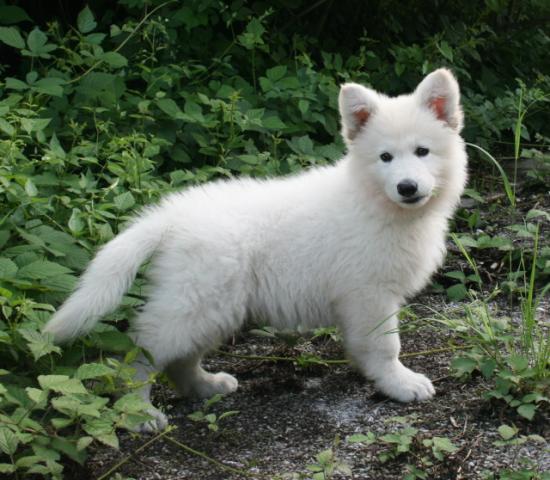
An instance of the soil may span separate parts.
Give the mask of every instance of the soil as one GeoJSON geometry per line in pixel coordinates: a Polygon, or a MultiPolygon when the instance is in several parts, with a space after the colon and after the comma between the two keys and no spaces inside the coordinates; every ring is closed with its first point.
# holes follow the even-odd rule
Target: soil
{"type": "MultiPolygon", "coordinates": [[[[348,364],[302,367],[288,361],[272,361],[235,358],[220,353],[212,355],[205,363],[210,371],[223,370],[236,376],[240,383],[238,391],[215,404],[209,411],[218,414],[236,409],[239,413],[220,420],[218,433],[210,431],[205,423],[192,421],[186,416],[202,408],[203,401],[176,398],[170,388],[161,383],[154,388],[154,400],[164,408],[176,430],[142,448],[152,437],[121,432],[121,450],[96,447],[83,470],[75,471],[79,479],[98,478],[122,460],[128,458],[116,471],[123,476],[141,480],[158,479],[198,480],[267,479],[294,472],[305,473],[319,452],[332,447],[338,460],[350,466],[353,474],[334,474],[333,479],[402,479],[407,464],[421,465],[415,456],[407,454],[383,463],[377,457],[387,447],[380,441],[371,445],[350,443],[345,440],[351,434],[372,432],[378,436],[400,429],[390,418],[408,416],[419,432],[411,449],[417,457],[429,452],[420,441],[435,436],[449,438],[459,450],[427,469],[429,479],[481,479],[488,473],[507,468],[520,468],[525,460],[541,472],[550,471],[550,452],[545,444],[532,441],[516,446],[496,447],[493,442],[500,439],[497,429],[503,424],[516,425],[522,435],[535,434],[550,439],[549,410],[539,412],[533,421],[527,421],[501,403],[491,402],[482,395],[490,387],[480,375],[465,382],[452,376],[449,367],[453,352],[447,351],[415,355],[419,352],[446,348],[451,342],[460,343],[451,331],[420,320],[403,326],[403,362],[414,370],[425,373],[434,381],[438,393],[432,400],[422,403],[401,404],[384,398],[348,364]],[[182,443],[233,469],[247,471],[246,476],[224,469],[201,456],[177,445],[167,437],[182,443]]],[[[233,355],[295,357],[303,353],[311,353],[326,359],[343,359],[344,355],[341,344],[327,337],[301,341],[293,347],[279,338],[258,337],[245,330],[222,350],[233,355]]],[[[550,210],[547,192],[523,193],[515,220],[498,205],[505,198],[497,198],[483,207],[482,215],[491,215],[491,228],[504,231],[504,226],[521,222],[522,210],[533,208],[550,210]]],[[[411,311],[420,319],[461,306],[428,289],[412,301],[411,311]]],[[[489,270],[501,258],[494,248],[476,252],[476,260],[486,272],[484,282],[489,291],[499,279],[498,269],[489,270]]],[[[490,305],[495,315],[517,317],[520,308],[502,296],[490,305]]],[[[445,269],[469,268],[449,243],[451,251],[445,269]]],[[[550,304],[547,300],[539,306],[540,319],[548,321],[550,304]]],[[[446,278],[438,274],[436,281],[444,283],[446,278]]]]}

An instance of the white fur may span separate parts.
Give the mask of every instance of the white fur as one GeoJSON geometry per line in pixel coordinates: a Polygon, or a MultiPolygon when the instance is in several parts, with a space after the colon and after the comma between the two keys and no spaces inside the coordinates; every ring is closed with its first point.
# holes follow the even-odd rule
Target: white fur
{"type": "MultiPolygon", "coordinates": [[[[152,353],[156,369],[166,369],[182,393],[209,396],[216,392],[229,393],[237,388],[237,380],[225,373],[209,374],[200,367],[200,358],[241,326],[247,316],[281,327],[337,324],[343,332],[347,353],[363,374],[374,381],[381,391],[400,401],[429,399],[435,392],[429,379],[406,368],[398,359],[400,346],[396,313],[406,298],[421,290],[444,257],[447,224],[466,182],[466,153],[459,133],[461,122],[458,86],[451,73],[441,69],[427,76],[413,94],[391,98],[354,84],[343,85],[340,96],[343,131],[349,153],[333,166],[311,169],[297,175],[264,181],[247,179],[211,183],[168,196],[158,206],[150,208],[127,230],[103,247],[82,278],[79,287],[45,327],[61,342],[88,331],[100,317],[114,309],[135,276],[140,263],[153,256],[148,271],[151,287],[148,301],[135,320],[132,332],[137,343],[152,353]],[[395,187],[404,177],[416,181],[424,198],[416,204],[405,204],[395,187]],[[433,96],[446,98],[445,110],[460,122],[437,118],[429,103],[433,96]],[[417,157],[413,152],[419,145],[431,150],[426,157],[417,157]],[[389,151],[395,158],[389,163],[381,162],[379,154],[389,151]],[[368,116],[355,116],[355,112],[368,108],[368,116]]],[[[166,426],[166,416],[152,409],[153,420],[144,425],[142,430],[154,430],[166,426]]],[[[143,357],[135,365],[143,379],[152,368],[143,357]]],[[[149,400],[149,389],[144,388],[143,397],[149,400]]]]}

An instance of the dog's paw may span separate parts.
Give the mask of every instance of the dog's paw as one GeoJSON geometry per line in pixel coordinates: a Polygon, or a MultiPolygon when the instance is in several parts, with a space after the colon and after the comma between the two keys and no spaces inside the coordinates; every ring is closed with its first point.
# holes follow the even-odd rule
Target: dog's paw
{"type": "Polygon", "coordinates": [[[238,387],[238,380],[231,375],[224,372],[220,372],[215,374],[209,374],[204,378],[202,379],[201,383],[195,386],[196,393],[201,397],[208,398],[216,394],[227,394],[235,392],[238,387]]]}
{"type": "Polygon", "coordinates": [[[402,402],[421,401],[427,400],[433,397],[435,390],[430,380],[425,375],[414,372],[400,364],[395,370],[383,378],[379,379],[376,383],[377,388],[383,393],[391,398],[402,402]]]}
{"type": "Polygon", "coordinates": [[[168,426],[168,419],[166,415],[162,412],[156,408],[152,407],[147,410],[147,414],[153,418],[137,426],[134,431],[141,433],[154,433],[162,431],[168,426]]]}

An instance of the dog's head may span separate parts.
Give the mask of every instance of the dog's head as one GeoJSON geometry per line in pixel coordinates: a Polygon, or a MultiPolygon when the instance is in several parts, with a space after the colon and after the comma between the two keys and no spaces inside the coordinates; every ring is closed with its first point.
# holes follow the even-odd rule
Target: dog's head
{"type": "Polygon", "coordinates": [[[342,85],[339,100],[339,104],[342,121],[342,133],[354,166],[354,173],[365,183],[375,187],[379,193],[404,209],[422,208],[435,196],[440,196],[445,189],[454,188],[453,197],[459,196],[464,186],[466,157],[462,140],[459,135],[463,125],[463,116],[460,104],[459,86],[451,72],[445,69],[439,69],[425,77],[412,94],[391,98],[358,84],[350,83],[342,85]]]}

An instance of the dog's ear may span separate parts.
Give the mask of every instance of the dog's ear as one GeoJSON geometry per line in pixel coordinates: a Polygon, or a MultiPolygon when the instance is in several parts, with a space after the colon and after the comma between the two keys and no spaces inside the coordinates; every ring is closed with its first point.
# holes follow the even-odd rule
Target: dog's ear
{"type": "Polygon", "coordinates": [[[342,124],[342,134],[346,142],[352,141],[369,120],[371,116],[375,111],[377,107],[377,98],[378,94],[374,91],[355,83],[345,83],[341,88],[339,98],[339,107],[342,124]]]}
{"type": "Polygon", "coordinates": [[[463,115],[460,103],[460,96],[459,85],[452,73],[448,69],[442,68],[427,75],[417,87],[415,93],[421,104],[431,110],[439,120],[443,121],[455,130],[459,132],[463,126],[463,115]]]}

